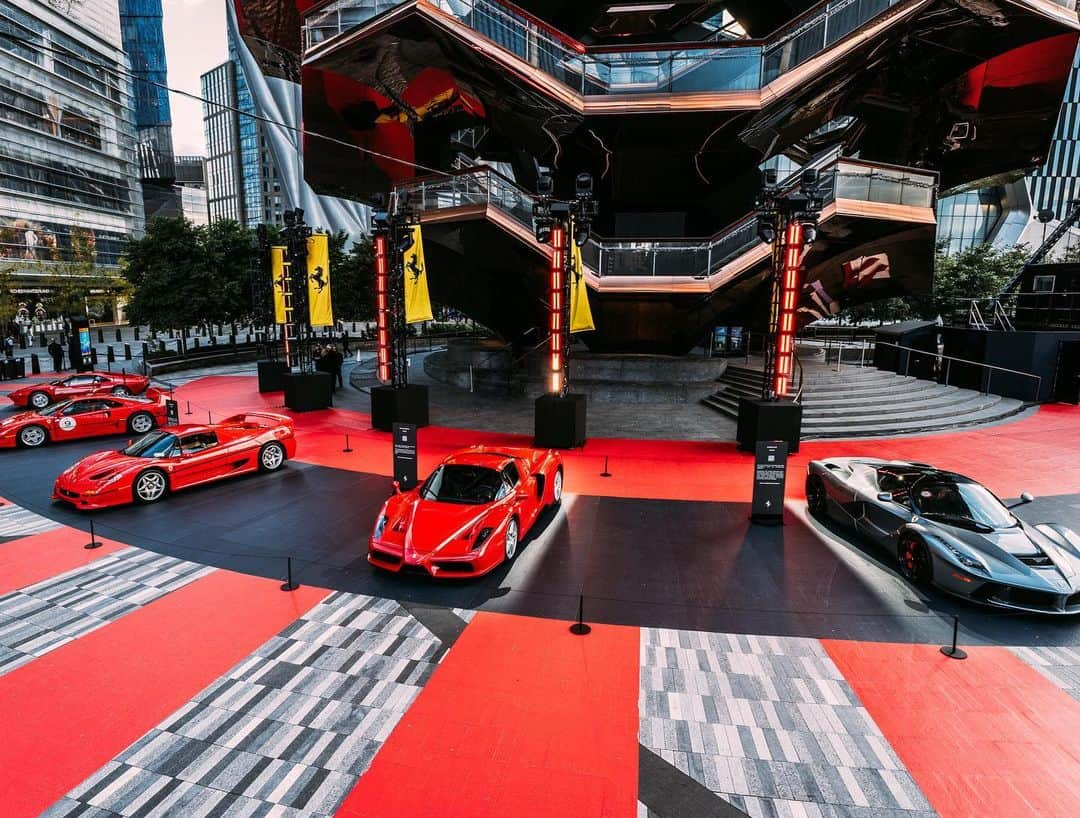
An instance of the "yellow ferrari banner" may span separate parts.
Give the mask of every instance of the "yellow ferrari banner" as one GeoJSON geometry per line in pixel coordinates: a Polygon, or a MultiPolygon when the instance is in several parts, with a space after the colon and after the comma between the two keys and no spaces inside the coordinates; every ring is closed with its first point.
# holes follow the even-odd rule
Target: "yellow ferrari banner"
{"type": "Polygon", "coordinates": [[[332,326],[334,322],[332,309],[329,252],[329,235],[324,233],[316,233],[307,238],[307,270],[310,325],[314,327],[332,326]]]}
{"type": "Polygon", "coordinates": [[[421,227],[417,225],[411,228],[413,241],[412,246],[404,253],[405,283],[405,311],[407,323],[415,323],[433,319],[422,239],[421,227]]]}
{"type": "Polygon", "coordinates": [[[570,313],[569,332],[573,333],[596,330],[588,298],[588,288],[585,277],[580,247],[572,240],[572,232],[570,241],[571,249],[570,313]]]}
{"type": "Polygon", "coordinates": [[[270,247],[274,305],[274,320],[276,324],[284,324],[286,320],[286,308],[285,291],[287,282],[285,260],[286,247],[270,247]]]}

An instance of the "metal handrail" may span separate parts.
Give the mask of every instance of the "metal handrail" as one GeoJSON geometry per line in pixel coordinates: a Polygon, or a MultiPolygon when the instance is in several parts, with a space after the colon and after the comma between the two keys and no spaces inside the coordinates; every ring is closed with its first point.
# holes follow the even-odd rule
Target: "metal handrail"
{"type": "MultiPolygon", "coordinates": [[[[882,346],[889,347],[949,362],[945,372],[944,385],[948,385],[951,366],[952,362],[975,366],[988,370],[984,394],[989,395],[993,371],[1003,372],[1035,379],[1036,383],[1035,394],[1035,401],[1039,400],[1043,378],[1036,374],[971,360],[901,345],[890,342],[877,341],[875,347],[882,346]]],[[[912,355],[909,354],[905,362],[904,375],[908,375],[912,355]]]]}

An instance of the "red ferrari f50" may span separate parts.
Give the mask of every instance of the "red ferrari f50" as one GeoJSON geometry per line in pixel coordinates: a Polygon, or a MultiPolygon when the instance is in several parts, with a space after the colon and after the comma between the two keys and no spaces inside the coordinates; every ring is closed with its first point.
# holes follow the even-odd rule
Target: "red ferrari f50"
{"type": "Polygon", "coordinates": [[[172,491],[219,480],[231,476],[255,471],[270,472],[278,470],[296,453],[292,419],[285,416],[257,411],[233,416],[213,425],[182,425],[150,432],[121,450],[100,452],[86,457],[63,472],[55,482],[52,499],[69,503],[80,509],[95,509],[132,503],[153,503],[172,491]]]}
{"type": "Polygon", "coordinates": [[[472,447],[447,457],[422,484],[409,492],[397,493],[387,501],[379,515],[368,548],[368,561],[374,566],[392,572],[415,569],[435,577],[461,578],[483,575],[505,561],[513,560],[521,543],[545,507],[560,504],[563,490],[563,469],[560,455],[556,451],[521,448],[472,447]]]}

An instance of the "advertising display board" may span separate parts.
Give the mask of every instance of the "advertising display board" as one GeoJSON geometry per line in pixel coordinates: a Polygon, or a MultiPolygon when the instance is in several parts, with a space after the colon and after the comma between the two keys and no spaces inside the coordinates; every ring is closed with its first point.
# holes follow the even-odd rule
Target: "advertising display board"
{"type": "Polygon", "coordinates": [[[415,487],[418,482],[417,440],[417,426],[413,424],[393,423],[393,468],[394,478],[402,491],[408,491],[415,487]]]}
{"type": "Polygon", "coordinates": [[[788,449],[785,441],[761,441],[756,444],[754,480],[751,519],[755,522],[772,525],[782,525],[788,449]]]}
{"type": "Polygon", "coordinates": [[[166,409],[166,425],[171,426],[177,425],[180,423],[178,401],[172,399],[168,399],[165,401],[166,409]]]}
{"type": "Polygon", "coordinates": [[[72,367],[78,372],[89,371],[92,367],[91,357],[92,344],[88,319],[84,316],[74,316],[70,319],[71,329],[71,334],[68,341],[68,354],[72,367]]]}

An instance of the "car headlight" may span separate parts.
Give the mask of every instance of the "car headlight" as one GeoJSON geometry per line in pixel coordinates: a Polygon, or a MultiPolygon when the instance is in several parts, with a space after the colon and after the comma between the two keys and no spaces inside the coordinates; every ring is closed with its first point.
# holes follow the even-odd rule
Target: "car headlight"
{"type": "Polygon", "coordinates": [[[476,538],[472,547],[473,551],[479,550],[484,544],[493,532],[493,528],[487,527],[481,529],[476,538]]]}
{"type": "Polygon", "coordinates": [[[943,543],[944,546],[957,562],[966,568],[979,571],[983,573],[989,574],[989,570],[982,561],[974,558],[947,543],[943,543]]]}
{"type": "Polygon", "coordinates": [[[381,538],[389,521],[387,515],[384,514],[379,517],[374,530],[374,538],[377,539],[381,538]]]}

